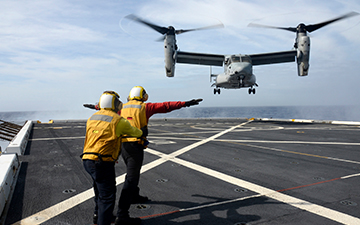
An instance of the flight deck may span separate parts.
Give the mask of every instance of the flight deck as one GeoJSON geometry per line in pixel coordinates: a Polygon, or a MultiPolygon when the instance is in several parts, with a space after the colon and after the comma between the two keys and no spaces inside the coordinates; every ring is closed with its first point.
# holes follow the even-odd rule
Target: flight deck
{"type": "MultiPolygon", "coordinates": [[[[227,224],[231,225],[254,224],[360,224],[360,125],[309,121],[224,118],[225,119],[151,119],[149,123],[149,145],[146,150],[140,180],[140,194],[148,197],[152,200],[143,204],[132,204],[130,211],[131,217],[141,217],[143,225],[200,224],[227,224]]],[[[21,163],[13,196],[10,204],[7,208],[5,224],[78,224],[83,225],[92,224],[94,206],[92,180],[83,167],[80,155],[82,151],[85,135],[86,120],[59,121],[51,123],[34,123],[23,155],[18,156],[21,163]]],[[[116,165],[117,201],[125,178],[125,165],[120,158],[116,165]]]]}

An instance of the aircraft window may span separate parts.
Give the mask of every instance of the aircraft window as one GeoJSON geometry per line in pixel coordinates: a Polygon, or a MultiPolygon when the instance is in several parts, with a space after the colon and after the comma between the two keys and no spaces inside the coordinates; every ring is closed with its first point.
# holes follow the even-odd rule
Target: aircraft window
{"type": "Polygon", "coordinates": [[[246,57],[241,57],[241,61],[243,62],[247,62],[251,63],[251,61],[250,57],[244,56],[246,57]]]}
{"type": "Polygon", "coordinates": [[[238,56],[232,56],[232,62],[240,62],[240,57],[238,56]]]}

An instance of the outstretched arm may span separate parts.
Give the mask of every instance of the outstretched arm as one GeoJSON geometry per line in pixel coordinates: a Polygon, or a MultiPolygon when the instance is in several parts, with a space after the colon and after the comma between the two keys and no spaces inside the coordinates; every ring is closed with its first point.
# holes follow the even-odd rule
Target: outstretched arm
{"type": "Polygon", "coordinates": [[[92,109],[99,110],[99,105],[97,104],[93,105],[95,104],[83,104],[84,107],[92,109]]]}
{"type": "Polygon", "coordinates": [[[152,115],[159,113],[167,113],[172,111],[178,109],[185,107],[194,106],[192,105],[197,105],[203,100],[201,99],[192,99],[194,100],[186,101],[173,101],[158,103],[146,103],[146,116],[148,120],[152,115]]]}

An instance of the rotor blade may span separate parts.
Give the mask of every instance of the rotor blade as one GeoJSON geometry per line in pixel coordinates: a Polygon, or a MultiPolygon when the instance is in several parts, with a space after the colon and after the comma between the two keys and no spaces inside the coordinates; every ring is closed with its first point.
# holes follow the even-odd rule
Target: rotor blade
{"type": "Polygon", "coordinates": [[[288,30],[286,31],[296,32],[296,28],[291,27],[285,28],[287,27],[279,27],[264,25],[254,23],[250,23],[249,25],[248,23],[248,27],[257,27],[266,28],[277,29],[288,30]]]}
{"type": "Polygon", "coordinates": [[[150,27],[151,28],[162,34],[166,34],[167,33],[169,29],[165,27],[161,27],[146,21],[138,17],[133,14],[131,14],[125,17],[125,18],[138,22],[150,27]]]}
{"type": "Polygon", "coordinates": [[[163,36],[157,39],[156,40],[156,41],[161,42],[163,42],[165,39],[166,35],[163,35],[163,36]]]}
{"type": "Polygon", "coordinates": [[[184,29],[178,30],[175,31],[176,34],[180,34],[191,31],[203,30],[207,29],[222,28],[225,26],[221,23],[220,24],[208,26],[200,28],[192,29],[182,30],[184,29]]]}
{"type": "Polygon", "coordinates": [[[311,32],[323,27],[329,24],[337,21],[340,20],[350,17],[355,16],[360,14],[356,12],[351,12],[349,13],[348,13],[344,15],[331,20],[316,24],[310,25],[306,25],[306,27],[305,27],[308,32],[311,32]]]}

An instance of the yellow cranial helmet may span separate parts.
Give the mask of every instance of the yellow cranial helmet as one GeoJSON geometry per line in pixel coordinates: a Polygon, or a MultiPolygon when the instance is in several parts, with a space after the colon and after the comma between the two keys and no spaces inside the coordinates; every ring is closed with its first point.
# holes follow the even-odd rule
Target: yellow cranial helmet
{"type": "Polygon", "coordinates": [[[144,101],[144,102],[148,100],[148,95],[143,87],[139,86],[136,86],[132,88],[129,94],[128,100],[137,100],[144,101]]]}
{"type": "Polygon", "coordinates": [[[116,112],[120,111],[122,107],[122,103],[119,98],[120,96],[114,91],[105,91],[101,96],[99,101],[99,105],[100,109],[112,110],[116,112]]]}

